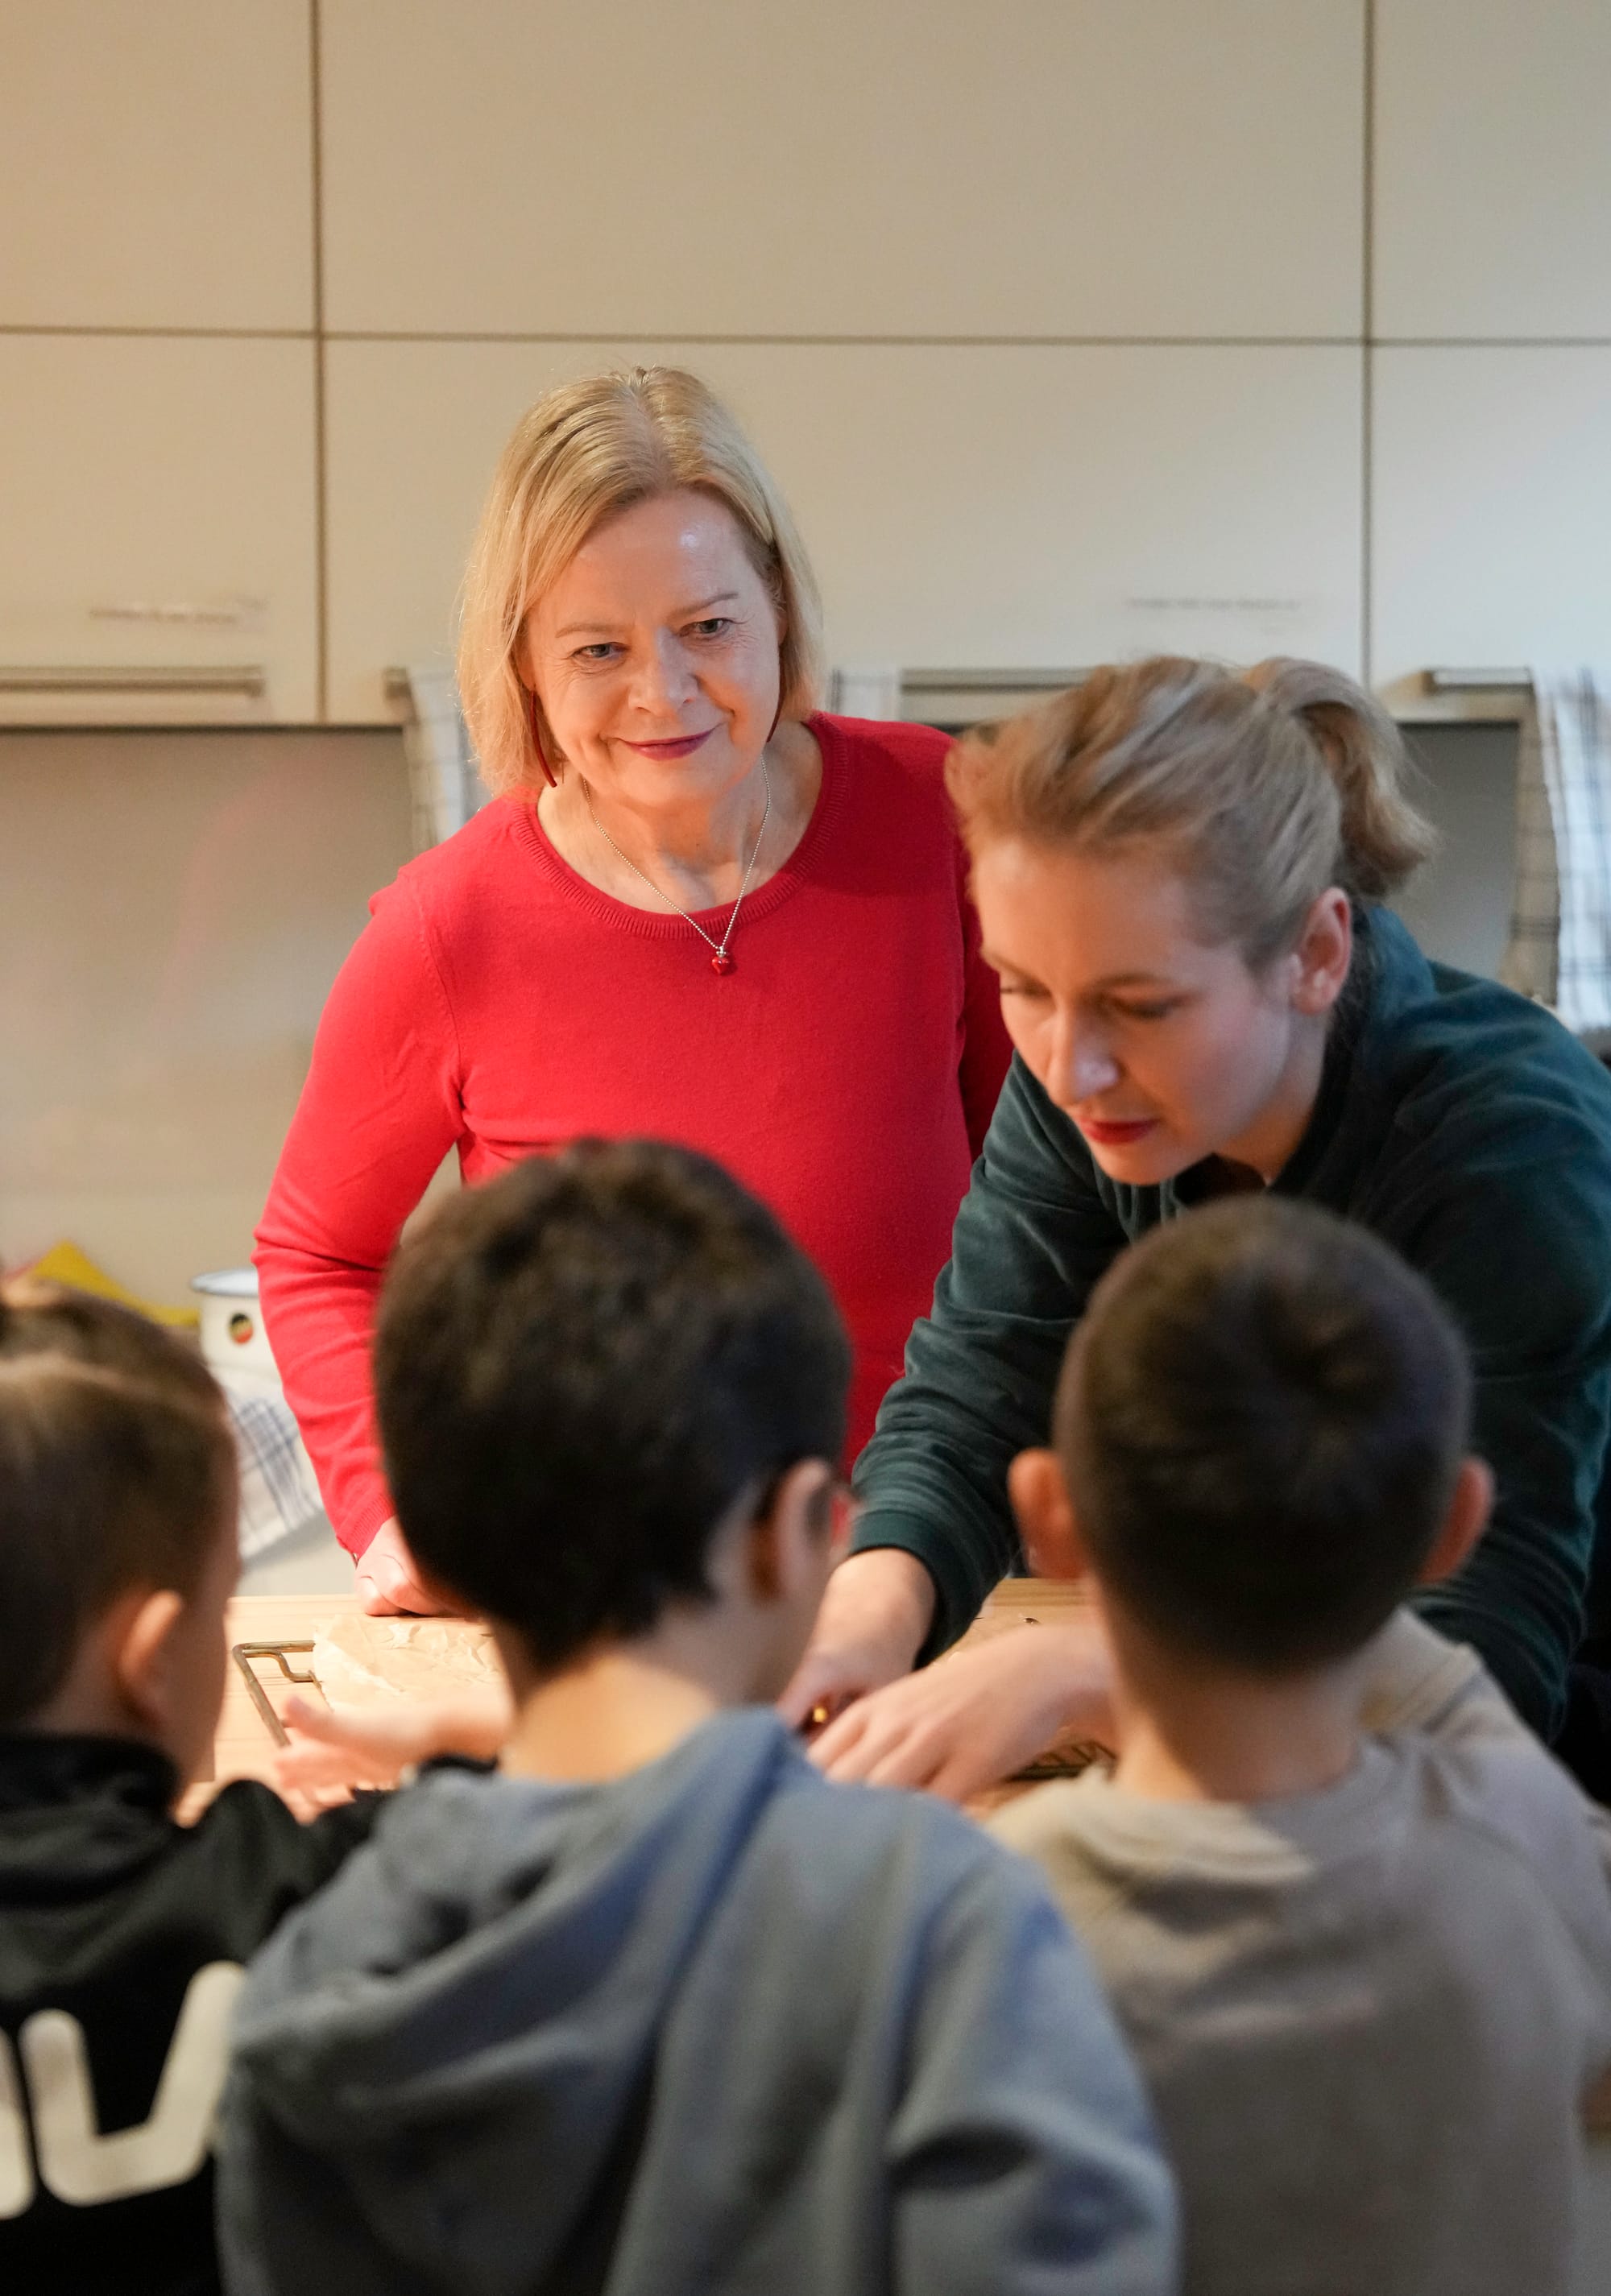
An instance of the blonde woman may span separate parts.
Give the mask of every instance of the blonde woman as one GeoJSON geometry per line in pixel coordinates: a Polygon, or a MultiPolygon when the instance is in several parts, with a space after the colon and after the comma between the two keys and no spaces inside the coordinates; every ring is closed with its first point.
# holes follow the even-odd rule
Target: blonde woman
{"type": "Polygon", "coordinates": [[[949,776],[973,858],[974,892],[1017,1056],[955,1234],[953,1256],[856,1475],[864,1509],[788,1702],[796,1714],[859,1697],[818,1742],[832,1772],[967,1792],[1037,1751],[1064,1723],[1100,1720],[1106,1684],[1099,1643],[1088,1629],[1029,1628],[924,1676],[906,1670],[957,1637],[995,1579],[1023,1565],[1007,1496],[1014,1453],[1044,1442],[1063,1346],[1098,1276],[1131,1238],[1217,1193],[1260,1187],[1320,1204],[1375,1231],[1428,1278],[1464,1329],[1475,1365],[1475,1445],[1494,1468],[1499,1496],[1490,1527],[1459,1573],[1420,1602],[1431,1622],[1479,1651],[1524,1718],[1546,1736],[1560,1724],[1569,1660],[1581,1635],[1611,1394],[1611,1078],[1549,1015],[1497,986],[1429,963],[1385,903],[1428,849],[1426,830],[1403,798],[1397,730],[1374,701],[1338,673],[1303,661],[1269,662],[1244,676],[1190,660],[1160,660],[1098,673],[1080,689],[954,753],[949,776]]]}
{"type": "Polygon", "coordinates": [[[358,1587],[372,1611],[434,1608],[398,1534],[372,1434],[367,1343],[382,1272],[405,1218],[450,1149],[467,1183],[581,1136],[654,1135],[711,1152],[769,1202],[830,1279],[855,1342],[851,1449],[864,1440],[939,1268],[1009,1056],[992,975],[981,961],[963,855],[943,786],[944,738],[928,728],[838,719],[817,710],[820,619],[814,582],[788,512],[732,417],[693,375],[659,368],[596,377],[551,391],[517,425],[487,500],[465,582],[459,668],[465,717],[495,801],[386,889],[333,988],[257,1240],[266,1321],[338,1536],[358,1560],[358,1587]]]}

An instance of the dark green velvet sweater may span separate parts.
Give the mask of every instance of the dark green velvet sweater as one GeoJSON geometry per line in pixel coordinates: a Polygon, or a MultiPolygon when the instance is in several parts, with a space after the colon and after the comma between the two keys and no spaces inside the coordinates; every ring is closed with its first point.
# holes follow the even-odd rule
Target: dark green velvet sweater
{"type": "MultiPolygon", "coordinates": [[[[1392,913],[1369,908],[1358,916],[1355,972],[1333,1030],[1319,1095],[1303,1141],[1273,1187],[1360,1222],[1394,1247],[1429,1280],[1465,1331],[1476,1372],[1475,1443],[1496,1472],[1495,1513],[1475,1552],[1455,1577],[1417,1599],[1430,1623],[1476,1648],[1525,1718],[1547,1735],[1559,1718],[1567,1661],[1582,1633],[1596,1500],[1611,1412],[1611,1077],[1548,1013],[1492,983],[1428,962],[1392,913]]],[[[958,1637],[999,1578],[1023,1568],[1004,1490],[1006,1468],[1018,1448],[1046,1441],[1051,1398],[1067,1338],[1098,1277],[1127,1242],[1201,1199],[1201,1166],[1158,1186],[1126,1186],[1102,1175],[1079,1133],[1015,1059],[961,1210],[931,1313],[911,1333],[904,1377],[889,1393],[854,1479],[864,1505],[853,1547],[900,1546],[926,1564],[939,1593],[928,1656],[958,1637]]]]}

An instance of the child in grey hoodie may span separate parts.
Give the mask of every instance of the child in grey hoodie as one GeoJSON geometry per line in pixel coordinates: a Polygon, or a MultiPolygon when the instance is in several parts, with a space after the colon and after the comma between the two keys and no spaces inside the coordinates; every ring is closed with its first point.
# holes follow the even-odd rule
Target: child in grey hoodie
{"type": "Polygon", "coordinates": [[[1149,2296],[1174,2286],[1173,2202],[1138,2082],[1094,1980],[1032,1870],[931,1800],[825,1782],[769,1707],[803,1649],[825,1579],[848,1362],[842,1329],[820,1280],[762,1208],[707,1160],[652,1144],[586,1144],[449,1201],[399,1253],[381,1310],[376,1364],[381,1435],[399,1521],[419,1566],[492,1624],[515,1708],[499,1770],[437,1766],[396,1799],[333,1886],[287,1923],[252,1969],[242,2003],[220,2148],[220,2232],[228,2285],[240,2295],[732,2296],[1149,2296]]]}
{"type": "Polygon", "coordinates": [[[1602,1824],[1486,1678],[1478,1661],[1394,1605],[1458,1566],[1483,1529],[1492,1480],[1466,1451],[1472,1384],[1459,1338],[1426,1284],[1365,1229],[1274,1195],[1226,1201],[1155,1231],[1115,1266],[1094,1295],[1058,1389],[1055,1447],[1016,1460],[1012,1491],[1032,1553],[1064,1577],[1089,1564],[1114,1659],[1118,1766],[1024,1797],[996,1822],[999,1835],[1041,1860],[1103,1973],[1145,2072],[1181,2181],[1187,2296],[1561,2296],[1570,2278],[1583,2100],[1611,2059],[1611,1911],[1602,1824]]]}

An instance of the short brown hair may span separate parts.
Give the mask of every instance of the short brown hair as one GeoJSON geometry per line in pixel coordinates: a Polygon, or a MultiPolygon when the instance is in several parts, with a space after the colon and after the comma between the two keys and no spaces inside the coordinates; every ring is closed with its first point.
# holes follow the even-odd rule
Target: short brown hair
{"type": "Polygon", "coordinates": [[[1275,657],[1242,674],[1189,658],[1158,657],[1121,667],[1100,668],[1079,686],[999,726],[963,739],[953,751],[947,776],[972,851],[1009,835],[1037,844],[1102,851],[1158,845],[1189,882],[1203,929],[1213,940],[1235,942],[1255,969],[1294,945],[1314,899],[1333,883],[1356,898],[1385,898],[1431,853],[1433,834],[1402,792],[1407,760],[1398,727],[1376,699],[1341,672],[1318,663],[1275,657]]]}
{"type": "Polygon", "coordinates": [[[105,1300],[55,1285],[17,1277],[0,1286],[0,1728],[22,1724],[49,1701],[67,1677],[84,1634],[120,1595],[140,1585],[192,1594],[201,1578],[234,1496],[234,1455],[222,1396],[199,1359],[152,1321],[105,1300]]]}
{"type": "Polygon", "coordinates": [[[1360,1650],[1413,1585],[1440,1530],[1468,1435],[1472,1380],[1461,1338],[1427,1283],[1376,1236],[1316,1207],[1272,1197],[1239,1198],[1203,1208],[1154,1230],[1116,1261],[1097,1288],[1068,1353],[1056,1403],[1055,1439],[1097,1575],[1162,1645],[1255,1674],[1298,1673],[1360,1650]]]}
{"type": "Polygon", "coordinates": [[[788,508],[734,416],[699,378],[679,368],[653,366],[595,375],[548,391],[522,416],[499,461],[472,547],[462,594],[458,675],[462,708],[484,780],[495,795],[539,784],[541,775],[516,656],[530,608],[598,527],[637,504],[688,488],[711,494],[729,510],[785,625],[780,645],[780,716],[802,719],[816,705],[821,676],[821,609],[814,576],[788,508]]]}
{"type": "Polygon", "coordinates": [[[746,1491],[759,1508],[777,1478],[801,1459],[836,1460],[842,1444],[851,1354],[825,1281],[769,1210],[710,1159],[669,1143],[582,1141],[448,1199],[399,1247],[382,1293],[374,1348],[377,1414],[390,1484],[409,1549],[435,1579],[520,1636],[535,1664],[551,1669],[598,1639],[627,1640],[649,1631],[670,1605],[709,1598],[708,1554],[720,1521],[746,1491]]]}

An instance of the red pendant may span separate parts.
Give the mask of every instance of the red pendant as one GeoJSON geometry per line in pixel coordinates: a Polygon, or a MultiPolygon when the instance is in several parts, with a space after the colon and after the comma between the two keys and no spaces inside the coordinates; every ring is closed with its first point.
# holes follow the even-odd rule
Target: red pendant
{"type": "Polygon", "coordinates": [[[723,949],[718,949],[712,955],[711,961],[711,971],[719,975],[725,975],[732,971],[734,961],[723,949]]]}

